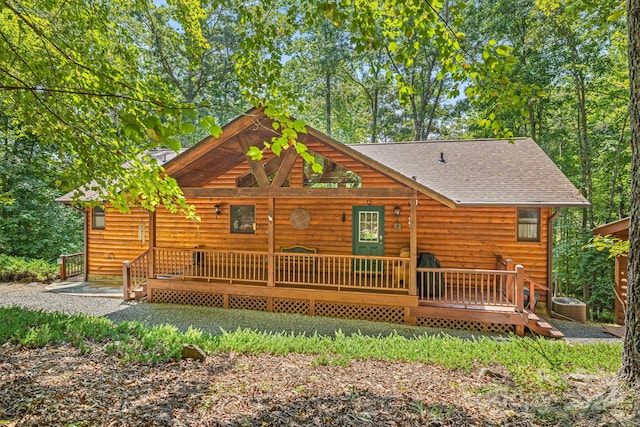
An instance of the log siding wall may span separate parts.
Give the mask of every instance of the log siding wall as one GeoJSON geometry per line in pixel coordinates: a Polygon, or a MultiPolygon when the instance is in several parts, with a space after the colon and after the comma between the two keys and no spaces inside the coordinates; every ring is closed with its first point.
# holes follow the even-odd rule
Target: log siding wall
{"type": "MultiPolygon", "coordinates": [[[[132,260],[148,249],[149,241],[149,235],[148,212],[134,208],[130,214],[123,214],[105,206],[105,230],[93,230],[89,225],[87,240],[87,273],[89,279],[122,276],[122,262],[132,260]],[[144,226],[144,243],[139,238],[139,229],[140,225],[144,226]]],[[[90,211],[87,217],[91,221],[90,211]]]]}

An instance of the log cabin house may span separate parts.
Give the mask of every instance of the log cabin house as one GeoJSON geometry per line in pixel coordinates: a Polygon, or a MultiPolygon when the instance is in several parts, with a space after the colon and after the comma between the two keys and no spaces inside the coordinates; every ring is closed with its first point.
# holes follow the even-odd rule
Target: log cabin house
{"type": "MultiPolygon", "coordinates": [[[[85,280],[122,275],[125,300],[146,296],[148,301],[236,308],[489,331],[524,333],[525,327],[549,336],[562,335],[534,314],[535,304],[545,305],[551,276],[551,224],[560,207],[587,207],[585,199],[532,139],[470,140],[345,145],[309,127],[300,139],[323,167],[322,173],[315,173],[292,148],[278,156],[268,152],[260,162],[247,158],[249,146],[260,146],[277,132],[261,110],[253,109],[226,125],[220,138],[209,137],[177,156],[173,152],[157,151],[151,154],[164,161],[165,172],[177,180],[189,202],[195,206],[202,221],[189,220],[161,208],[154,212],[135,210],[129,215],[99,208],[86,211],[84,267],[85,280]]],[[[71,192],[57,200],[68,204],[72,199],[71,192]]]]}

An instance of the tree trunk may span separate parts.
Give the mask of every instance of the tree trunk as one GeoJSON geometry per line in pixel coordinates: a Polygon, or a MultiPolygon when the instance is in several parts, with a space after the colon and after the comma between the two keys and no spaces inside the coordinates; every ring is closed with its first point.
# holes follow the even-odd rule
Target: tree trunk
{"type": "Polygon", "coordinates": [[[331,106],[331,71],[327,70],[325,75],[326,89],[325,97],[326,109],[326,132],[328,136],[332,136],[331,113],[332,115],[331,106]]]}
{"type": "Polygon", "coordinates": [[[610,189],[609,204],[608,202],[607,224],[613,220],[614,202],[615,197],[616,193],[619,169],[620,165],[620,157],[622,149],[624,138],[625,132],[629,118],[628,112],[625,117],[618,141],[616,147],[613,175],[610,189]]]}
{"type": "Polygon", "coordinates": [[[637,274],[640,270],[640,0],[627,0],[628,52],[630,92],[630,120],[632,147],[632,173],[630,235],[630,240],[627,300],[628,308],[626,314],[626,332],[623,350],[622,365],[620,373],[623,380],[635,390],[640,390],[640,274],[637,274]]]}
{"type": "Polygon", "coordinates": [[[377,86],[374,89],[373,94],[371,98],[372,124],[371,129],[371,143],[374,143],[378,142],[378,106],[379,90],[377,86]]]}

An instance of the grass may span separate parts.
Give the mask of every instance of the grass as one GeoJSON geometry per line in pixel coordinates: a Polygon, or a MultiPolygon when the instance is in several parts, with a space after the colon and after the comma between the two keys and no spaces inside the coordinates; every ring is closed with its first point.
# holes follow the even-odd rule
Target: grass
{"type": "Polygon", "coordinates": [[[122,361],[149,364],[180,360],[183,343],[195,344],[207,352],[233,352],[249,354],[267,353],[280,355],[299,353],[316,355],[315,364],[319,366],[334,365],[344,366],[357,359],[379,359],[395,361],[433,363],[448,368],[470,371],[475,367],[489,367],[501,364],[509,371],[514,382],[526,388],[545,388],[556,390],[563,388],[562,375],[570,373],[615,373],[620,366],[622,348],[620,344],[602,343],[570,345],[562,341],[513,337],[506,339],[487,338],[463,339],[446,335],[440,336],[423,335],[407,337],[396,334],[374,337],[358,333],[346,335],[338,331],[333,337],[315,334],[260,332],[250,329],[240,329],[215,335],[191,328],[183,332],[171,325],[147,327],[137,322],[115,323],[108,319],[79,315],[70,316],[59,313],[50,313],[14,307],[0,308],[0,342],[7,342],[33,348],[69,343],[83,352],[100,350],[118,356],[122,361]]]}

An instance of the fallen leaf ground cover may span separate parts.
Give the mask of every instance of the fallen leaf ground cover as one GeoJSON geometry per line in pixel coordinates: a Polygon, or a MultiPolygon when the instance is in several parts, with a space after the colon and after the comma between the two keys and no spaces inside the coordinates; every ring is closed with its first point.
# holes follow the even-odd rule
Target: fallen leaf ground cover
{"type": "Polygon", "coordinates": [[[223,353],[217,351],[202,362],[192,360],[170,361],[153,364],[123,363],[117,356],[107,356],[98,346],[82,352],[68,344],[31,349],[6,343],[0,349],[0,420],[7,425],[121,426],[140,425],[169,426],[292,426],[371,426],[550,425],[630,425],[630,413],[619,406],[611,408],[598,396],[609,387],[614,374],[590,375],[566,375],[566,388],[559,390],[524,391],[513,382],[508,371],[499,365],[469,370],[451,369],[428,363],[414,363],[369,359],[337,364],[326,363],[317,356],[293,353],[288,355],[223,353]]]}
{"type": "Polygon", "coordinates": [[[311,337],[240,330],[213,336],[194,330],[181,332],[170,326],[147,328],[133,321],[116,324],[107,319],[88,316],[71,316],[12,307],[0,309],[0,424],[81,426],[108,425],[264,426],[273,425],[363,426],[368,425],[634,425],[631,405],[621,400],[610,401],[608,391],[619,363],[620,345],[593,344],[573,346],[562,343],[518,338],[472,341],[441,337],[381,337],[357,336],[311,337]],[[180,360],[179,350],[184,342],[197,343],[209,353],[206,361],[180,360]]]}

